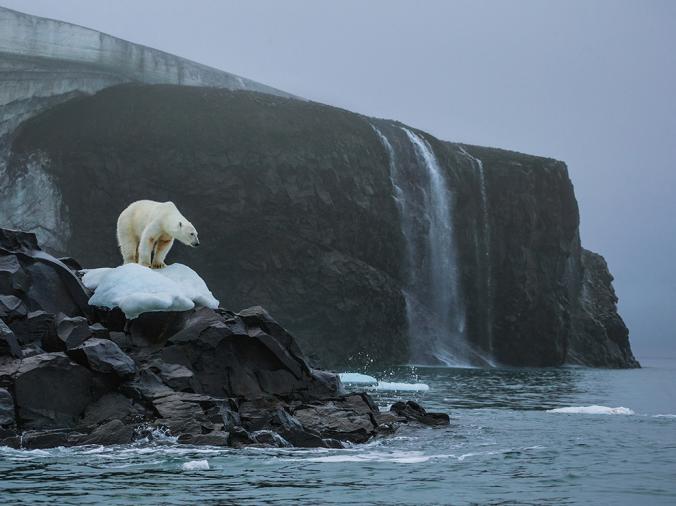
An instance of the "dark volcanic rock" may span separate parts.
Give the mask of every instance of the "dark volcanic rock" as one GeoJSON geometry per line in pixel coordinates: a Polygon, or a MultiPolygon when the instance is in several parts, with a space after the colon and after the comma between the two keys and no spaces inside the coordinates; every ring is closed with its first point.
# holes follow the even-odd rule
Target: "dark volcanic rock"
{"type": "Polygon", "coordinates": [[[65,265],[56,258],[40,249],[34,234],[0,228],[0,294],[16,296],[31,311],[38,310],[53,314],[62,313],[71,316],[86,315],[88,310],[86,292],[76,275],[65,265]]]}
{"type": "Polygon", "coordinates": [[[93,333],[89,326],[88,320],[83,317],[68,317],[60,314],[56,321],[56,330],[55,334],[51,335],[49,340],[43,338],[43,348],[47,351],[63,351],[70,350],[79,346],[85,341],[93,335],[93,333]]]}
{"type": "Polygon", "coordinates": [[[15,408],[13,399],[10,393],[6,389],[0,388],[0,427],[14,426],[15,422],[15,408]]]}
{"type": "Polygon", "coordinates": [[[131,443],[134,435],[134,425],[126,425],[118,419],[114,419],[98,427],[91,433],[78,438],[73,442],[78,445],[102,445],[125,444],[131,443]]]}
{"type": "Polygon", "coordinates": [[[354,395],[341,399],[334,400],[328,403],[304,405],[296,409],[293,414],[300,423],[306,428],[322,435],[322,437],[358,443],[365,442],[377,433],[373,407],[366,398],[359,395],[354,395]]]}
{"type": "Polygon", "coordinates": [[[29,449],[41,449],[62,446],[71,446],[76,443],[81,434],[68,430],[54,429],[56,430],[36,431],[25,431],[21,439],[22,448],[29,449]]]}
{"type": "Polygon", "coordinates": [[[184,444],[197,445],[222,446],[230,446],[230,436],[228,432],[218,431],[214,431],[208,434],[182,434],[178,439],[178,443],[184,444]]]}
{"type": "Polygon", "coordinates": [[[449,416],[444,413],[428,413],[424,408],[414,401],[398,401],[391,406],[390,411],[398,415],[408,421],[415,421],[425,425],[436,426],[440,426],[449,425],[449,416]]]}
{"type": "Polygon", "coordinates": [[[164,362],[184,365],[194,373],[194,379],[204,393],[216,396],[241,397],[250,399],[273,395],[303,399],[330,396],[335,394],[339,385],[334,375],[332,384],[323,376],[312,371],[292,338],[276,324],[269,329],[276,337],[265,332],[270,322],[269,315],[263,316],[254,312],[245,313],[246,318],[233,314],[223,316],[212,310],[203,308],[196,311],[186,319],[184,328],[168,340],[167,346],[160,352],[164,362]]]}
{"type": "MultiPolygon", "coordinates": [[[[0,295],[0,318],[10,320],[17,318],[22,318],[27,315],[28,311],[25,305],[21,299],[12,295],[0,295]]],[[[12,257],[4,257],[7,258],[14,258],[12,257]]]]}
{"type": "Polygon", "coordinates": [[[128,356],[112,341],[104,339],[92,338],[86,341],[81,345],[68,351],[68,355],[74,360],[79,363],[86,366],[93,371],[106,374],[114,374],[120,378],[128,378],[132,376],[136,373],[137,369],[133,360],[128,356]]]}
{"type": "MultiPolygon", "coordinates": [[[[341,447],[341,441],[363,442],[376,435],[393,432],[399,421],[406,422],[412,417],[402,416],[384,423],[382,415],[366,394],[345,395],[337,374],[311,368],[294,338],[259,305],[238,312],[200,308],[179,313],[157,313],[129,321],[123,316],[108,317],[115,311],[104,313],[88,307],[80,315],[54,314],[41,308],[31,294],[65,294],[64,286],[42,286],[54,283],[82,288],[77,278],[38,276],[29,268],[31,276],[23,277],[16,261],[3,280],[21,302],[6,298],[1,308],[13,327],[0,326],[0,406],[0,445],[33,449],[56,446],[128,444],[138,437],[149,441],[164,434],[177,437],[179,443],[192,445],[341,447]],[[31,312],[17,311],[24,304],[31,312]]],[[[0,234],[15,259],[23,258],[14,242],[36,254],[41,252],[28,234],[0,234]]],[[[79,295],[90,295],[83,289],[79,295]]]]}
{"type": "Polygon", "coordinates": [[[18,410],[18,414],[24,427],[55,428],[74,427],[88,405],[93,400],[92,387],[92,375],[88,370],[72,361],[64,353],[46,353],[27,358],[22,360],[16,373],[15,386],[15,400],[18,410]]]}
{"type": "Polygon", "coordinates": [[[17,358],[21,358],[23,355],[18,341],[13,331],[6,325],[4,321],[0,319],[0,354],[10,355],[17,358]]]}
{"type": "Polygon", "coordinates": [[[604,259],[599,254],[582,249],[582,279],[578,298],[579,306],[573,314],[572,331],[568,344],[567,362],[598,367],[639,367],[639,363],[634,357],[629,344],[628,330],[617,310],[617,299],[612,284],[613,278],[604,259]]]}
{"type": "MultiPolygon", "coordinates": [[[[11,326],[22,345],[34,344],[41,347],[45,344],[49,344],[56,336],[55,315],[40,310],[29,312],[25,318],[12,321],[11,326]]],[[[63,347],[49,350],[46,351],[63,351],[63,347]]]]}
{"type": "Polygon", "coordinates": [[[137,422],[143,419],[146,411],[138,405],[131,399],[117,392],[112,392],[102,396],[102,397],[87,406],[79,426],[83,427],[96,426],[112,420],[119,420],[128,423],[137,422]]]}

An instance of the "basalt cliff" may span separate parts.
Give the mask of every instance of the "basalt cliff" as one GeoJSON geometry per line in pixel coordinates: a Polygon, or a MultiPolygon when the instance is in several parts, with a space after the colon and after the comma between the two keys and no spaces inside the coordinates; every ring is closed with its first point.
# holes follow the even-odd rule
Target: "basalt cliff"
{"type": "MultiPolygon", "coordinates": [[[[48,252],[72,255],[89,267],[119,263],[114,231],[118,214],[136,199],[173,200],[198,229],[203,244],[198,251],[175,246],[168,259],[193,265],[226,307],[265,306],[297,339],[312,364],[327,366],[404,363],[545,366],[576,364],[605,367],[636,367],[626,327],[618,314],[612,278],[603,259],[580,245],[578,207],[565,163],[556,160],[489,148],[446,142],[395,121],[376,119],[301,99],[255,83],[245,86],[227,74],[201,67],[200,79],[174,78],[173,70],[197,65],[122,41],[97,45],[100,57],[84,61],[75,36],[68,39],[72,49],[54,55],[41,43],[22,51],[0,38],[4,97],[0,202],[0,225],[34,231],[48,252]],[[124,58],[103,58],[120,52],[122,46],[130,54],[146,54],[134,69],[162,68],[164,73],[131,72],[124,58]],[[53,93],[55,86],[38,84],[57,79],[67,73],[65,93],[53,93]],[[104,67],[109,81],[91,77],[104,67]]],[[[30,16],[21,37],[40,38],[45,27],[30,16]]]]}

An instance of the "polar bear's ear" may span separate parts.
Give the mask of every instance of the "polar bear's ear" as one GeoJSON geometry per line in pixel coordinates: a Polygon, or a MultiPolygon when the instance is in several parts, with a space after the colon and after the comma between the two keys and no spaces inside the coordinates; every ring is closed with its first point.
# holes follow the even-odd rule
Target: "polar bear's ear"
{"type": "Polygon", "coordinates": [[[182,226],[182,222],[180,220],[179,222],[179,228],[183,227],[182,226]]]}

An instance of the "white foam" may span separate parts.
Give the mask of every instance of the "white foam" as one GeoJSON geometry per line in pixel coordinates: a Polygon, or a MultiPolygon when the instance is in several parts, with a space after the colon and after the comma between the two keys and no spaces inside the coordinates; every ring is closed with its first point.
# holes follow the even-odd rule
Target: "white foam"
{"type": "Polygon", "coordinates": [[[220,303],[213,296],[206,284],[194,271],[185,265],[176,263],[162,269],[152,269],[133,263],[115,267],[84,270],[83,282],[86,287],[95,291],[89,301],[90,305],[110,308],[119,307],[129,319],[133,319],[146,312],[169,311],[184,311],[192,309],[197,305],[216,309],[220,303]]]}
{"type": "Polygon", "coordinates": [[[656,418],[676,418],[676,414],[658,414],[653,416],[656,418]]]}
{"type": "Polygon", "coordinates": [[[429,391],[429,385],[422,383],[413,383],[391,382],[382,382],[382,381],[373,387],[375,390],[386,391],[407,391],[424,392],[429,391]]]}
{"type": "Polygon", "coordinates": [[[595,405],[589,406],[575,406],[552,409],[547,411],[549,413],[585,414],[623,415],[635,415],[634,411],[625,407],[611,407],[595,405]]]}
{"type": "Polygon", "coordinates": [[[189,461],[182,464],[181,469],[185,471],[209,470],[210,468],[209,464],[207,460],[203,459],[204,460],[199,460],[189,461]]]}
{"type": "Polygon", "coordinates": [[[354,462],[390,462],[408,464],[425,462],[439,456],[425,455],[421,452],[417,451],[411,452],[394,452],[390,453],[380,452],[374,452],[359,454],[341,454],[317,457],[306,459],[313,462],[333,463],[354,462]]]}
{"type": "Polygon", "coordinates": [[[374,385],[378,384],[378,380],[374,377],[367,375],[359,373],[354,373],[347,372],[338,374],[342,383],[351,384],[374,385]]]}

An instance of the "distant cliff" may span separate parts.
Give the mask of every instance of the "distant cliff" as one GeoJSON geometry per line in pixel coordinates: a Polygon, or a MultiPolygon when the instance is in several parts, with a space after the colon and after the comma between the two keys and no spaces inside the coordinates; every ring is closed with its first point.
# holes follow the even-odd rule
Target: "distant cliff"
{"type": "MultiPolygon", "coordinates": [[[[578,209],[565,163],[501,150],[448,143],[390,121],[376,120],[324,105],[251,92],[175,86],[140,86],[124,85],[64,103],[24,123],[14,136],[8,174],[11,182],[39,178],[41,193],[57,195],[60,203],[50,223],[41,224],[43,236],[59,238],[51,250],[69,252],[91,267],[119,263],[114,234],[116,216],[131,201],[142,198],[174,201],[199,230],[203,245],[198,251],[176,246],[168,260],[186,262],[203,275],[225,306],[237,308],[259,303],[268,307],[296,334],[304,349],[322,365],[407,362],[412,356],[422,362],[547,366],[571,363],[616,367],[635,366],[605,266],[579,247],[578,209]],[[448,313],[441,315],[434,309],[446,288],[453,290],[448,313]],[[453,283],[436,282],[435,262],[453,278],[453,283]],[[440,186],[449,196],[438,203],[429,197],[440,193],[440,186]],[[449,216],[438,216],[446,204],[449,216]]],[[[23,192],[23,206],[41,208],[41,197],[23,192]]]]}

